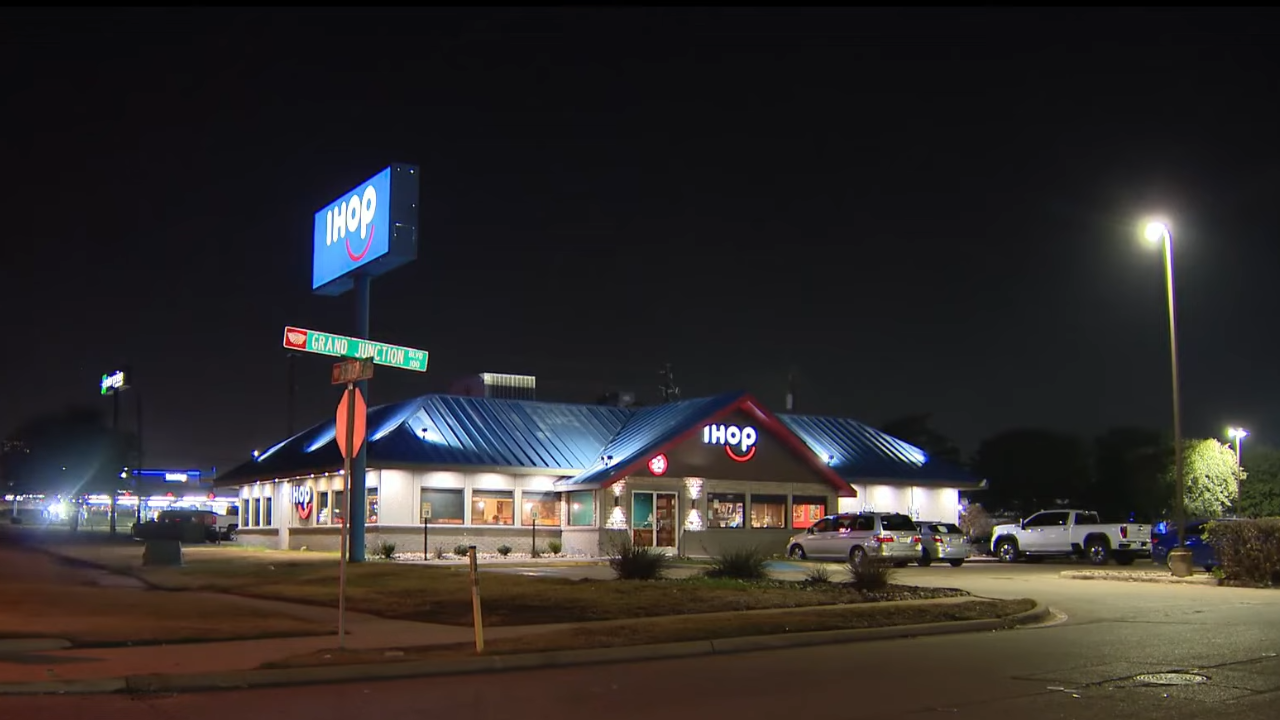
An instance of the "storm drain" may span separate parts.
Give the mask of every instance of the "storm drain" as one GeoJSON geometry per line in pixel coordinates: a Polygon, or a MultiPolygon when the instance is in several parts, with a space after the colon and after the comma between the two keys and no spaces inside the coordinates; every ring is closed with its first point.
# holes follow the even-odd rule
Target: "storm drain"
{"type": "Polygon", "coordinates": [[[1165,672],[1167,673],[1152,673],[1136,675],[1131,679],[1135,682],[1152,685],[1162,685],[1171,686],[1200,684],[1210,680],[1207,676],[1191,673],[1165,672]]]}

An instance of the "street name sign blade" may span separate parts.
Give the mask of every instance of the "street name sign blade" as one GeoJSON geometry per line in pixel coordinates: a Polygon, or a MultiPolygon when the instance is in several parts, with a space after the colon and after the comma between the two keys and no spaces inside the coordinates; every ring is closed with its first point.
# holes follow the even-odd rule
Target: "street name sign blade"
{"type": "Polygon", "coordinates": [[[374,364],[371,358],[345,360],[334,364],[331,379],[332,384],[337,385],[352,383],[372,379],[374,364]]]}
{"type": "Polygon", "coordinates": [[[419,372],[427,371],[429,355],[427,351],[300,328],[288,326],[284,330],[283,345],[287,349],[337,357],[359,358],[371,358],[375,364],[419,372]]]}
{"type": "Polygon", "coordinates": [[[344,391],[336,412],[336,429],[335,440],[344,458],[351,458],[358,454],[366,436],[366,402],[359,388],[353,388],[349,391],[344,391]],[[353,425],[351,448],[348,452],[348,419],[350,414],[353,425]],[[354,414],[350,412],[349,402],[353,395],[355,399],[354,414]]]}

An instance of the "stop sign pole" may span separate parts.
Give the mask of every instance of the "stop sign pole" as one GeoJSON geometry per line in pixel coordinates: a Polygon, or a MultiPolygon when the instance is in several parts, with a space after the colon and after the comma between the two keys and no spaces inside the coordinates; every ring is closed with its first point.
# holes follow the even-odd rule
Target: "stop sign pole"
{"type": "Polygon", "coordinates": [[[351,477],[352,459],[363,444],[365,432],[365,411],[363,398],[355,385],[355,381],[366,380],[372,376],[373,363],[367,360],[350,360],[334,364],[332,379],[334,384],[345,383],[346,387],[335,417],[337,425],[335,437],[339,442],[339,448],[344,458],[342,521],[340,527],[339,605],[338,645],[340,649],[345,647],[345,599],[347,578],[349,523],[351,508],[351,477]]]}

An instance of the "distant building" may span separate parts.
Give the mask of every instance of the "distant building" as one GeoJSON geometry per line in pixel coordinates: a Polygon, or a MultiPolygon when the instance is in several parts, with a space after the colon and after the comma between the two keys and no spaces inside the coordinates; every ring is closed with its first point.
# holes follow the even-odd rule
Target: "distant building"
{"type": "Polygon", "coordinates": [[[536,400],[536,376],[485,372],[465,377],[453,383],[449,390],[449,394],[465,397],[477,397],[522,400],[536,400]]]}

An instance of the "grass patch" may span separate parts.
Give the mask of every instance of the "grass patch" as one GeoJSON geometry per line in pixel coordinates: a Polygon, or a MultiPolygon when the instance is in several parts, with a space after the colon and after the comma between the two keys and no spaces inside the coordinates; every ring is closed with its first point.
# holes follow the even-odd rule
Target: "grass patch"
{"type": "MultiPolygon", "coordinates": [[[[968,600],[950,603],[881,605],[877,604],[695,617],[686,616],[579,626],[559,631],[486,641],[486,655],[498,655],[629,646],[649,644],[820,631],[886,627],[955,621],[1002,618],[1028,611],[1035,607],[1034,599],[1011,600],[968,600]]],[[[363,651],[322,650],[267,664],[263,668],[331,666],[355,664],[456,658],[475,655],[474,644],[461,644],[400,649],[396,655],[389,656],[386,649],[363,651]]]]}
{"type": "Polygon", "coordinates": [[[336,627],[269,612],[237,602],[232,598],[189,596],[175,598],[172,594],[133,589],[59,585],[5,584],[0,589],[0,638],[50,637],[66,639],[76,646],[142,645],[149,644],[307,636],[336,632],[336,627]]]}
{"type": "MultiPolygon", "coordinates": [[[[858,593],[843,585],[770,581],[754,582],[701,578],[650,581],[574,580],[485,572],[480,583],[486,626],[584,622],[706,613],[860,603],[899,598],[858,593]]],[[[184,549],[184,568],[140,568],[141,544],[120,550],[116,547],[76,546],[69,551],[134,575],[157,587],[173,590],[201,590],[336,607],[338,566],[335,555],[276,551],[247,552],[226,547],[196,547],[184,549]]],[[[466,626],[472,622],[468,571],[463,567],[438,567],[376,562],[349,566],[347,608],[390,618],[466,626]]]]}

